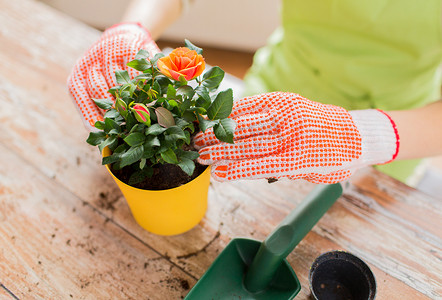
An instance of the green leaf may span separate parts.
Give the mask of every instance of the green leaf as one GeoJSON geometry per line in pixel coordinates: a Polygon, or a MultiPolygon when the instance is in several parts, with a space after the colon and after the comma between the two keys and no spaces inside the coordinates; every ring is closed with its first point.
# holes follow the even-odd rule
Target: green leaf
{"type": "Polygon", "coordinates": [[[106,110],[110,109],[113,106],[114,102],[112,99],[108,98],[104,99],[92,99],[99,108],[106,110]]]}
{"type": "Polygon", "coordinates": [[[115,170],[119,170],[121,169],[120,165],[121,161],[118,161],[112,164],[112,169],[115,170]]]}
{"type": "Polygon", "coordinates": [[[130,82],[132,83],[124,84],[123,87],[122,85],[120,90],[121,92],[126,91],[128,92],[130,97],[132,97],[137,87],[134,83],[130,82]]]}
{"type": "Polygon", "coordinates": [[[118,70],[116,71],[115,72],[116,82],[119,84],[126,84],[131,83],[131,80],[127,71],[125,70],[118,70]]]}
{"type": "Polygon", "coordinates": [[[132,113],[130,113],[127,115],[126,122],[126,130],[129,130],[130,131],[134,126],[138,124],[138,121],[137,121],[132,113]]]}
{"type": "Polygon", "coordinates": [[[131,102],[129,98],[130,98],[130,92],[126,90],[120,90],[119,93],[120,97],[127,103],[131,102]]]}
{"type": "Polygon", "coordinates": [[[169,84],[167,88],[167,99],[174,99],[176,95],[176,91],[174,87],[172,86],[174,85],[169,84]]]}
{"type": "Polygon", "coordinates": [[[120,160],[121,158],[119,153],[114,153],[114,154],[102,158],[102,165],[112,164],[120,160]]]}
{"type": "Polygon", "coordinates": [[[93,146],[96,146],[102,143],[106,138],[106,133],[104,132],[90,132],[90,133],[86,141],[88,143],[93,146]]]}
{"type": "Polygon", "coordinates": [[[181,102],[179,105],[179,109],[181,114],[182,114],[191,107],[192,107],[192,101],[188,100],[190,99],[185,99],[187,100],[181,102]]]}
{"type": "Polygon", "coordinates": [[[115,87],[110,88],[108,91],[112,96],[116,97],[118,89],[118,86],[113,86],[115,87]]]}
{"type": "Polygon", "coordinates": [[[196,103],[197,105],[206,109],[209,107],[212,101],[211,100],[209,92],[204,86],[198,86],[195,90],[196,93],[199,97],[196,103]]]}
{"type": "Polygon", "coordinates": [[[146,82],[144,81],[150,80],[152,79],[152,75],[149,73],[145,73],[138,75],[133,79],[140,80],[141,80],[140,83],[141,85],[141,81],[146,82]]]}
{"type": "Polygon", "coordinates": [[[176,155],[172,149],[169,149],[162,153],[161,152],[161,156],[165,162],[172,164],[176,164],[178,163],[178,159],[177,159],[176,155]]]}
{"type": "Polygon", "coordinates": [[[161,145],[160,140],[155,136],[148,136],[145,141],[144,146],[147,149],[151,149],[156,146],[158,146],[157,147],[161,145]]]}
{"type": "Polygon", "coordinates": [[[187,85],[188,82],[183,75],[180,75],[179,77],[179,81],[182,86],[187,85]]]}
{"type": "Polygon", "coordinates": [[[162,127],[158,124],[153,124],[153,125],[147,128],[146,131],[146,135],[152,135],[156,136],[164,132],[167,128],[162,127]]]}
{"type": "Polygon", "coordinates": [[[142,158],[140,161],[140,163],[139,168],[142,169],[145,167],[146,163],[146,159],[142,158]]]}
{"type": "Polygon", "coordinates": [[[136,53],[135,59],[148,59],[150,57],[150,53],[146,50],[144,49],[140,49],[137,54],[136,53]]]}
{"type": "Polygon", "coordinates": [[[153,65],[156,64],[157,61],[161,58],[165,56],[162,52],[158,52],[160,53],[156,53],[152,59],[150,59],[150,60],[153,65]]]}
{"type": "Polygon", "coordinates": [[[224,77],[225,73],[220,67],[216,66],[214,67],[213,67],[203,75],[203,79],[202,83],[206,88],[210,89],[214,89],[218,87],[222,81],[224,77]]]}
{"type": "Polygon", "coordinates": [[[180,87],[176,90],[176,95],[182,95],[189,98],[192,98],[195,93],[195,92],[191,86],[187,85],[184,85],[180,87]]]}
{"type": "Polygon", "coordinates": [[[195,169],[195,163],[191,160],[183,157],[178,164],[178,165],[187,175],[191,176],[193,173],[195,169]]]}
{"type": "Polygon", "coordinates": [[[104,128],[104,122],[102,121],[96,121],[94,125],[94,127],[100,130],[103,130],[104,128]]]}
{"type": "Polygon", "coordinates": [[[105,141],[99,145],[99,149],[101,153],[105,147],[108,146],[112,151],[118,144],[118,139],[116,135],[110,135],[105,141]]]}
{"type": "Polygon", "coordinates": [[[161,86],[162,91],[167,91],[168,87],[168,85],[172,83],[172,81],[167,77],[163,75],[159,75],[155,77],[156,82],[161,86]]]}
{"type": "Polygon", "coordinates": [[[197,112],[199,114],[206,114],[207,110],[202,107],[193,107],[189,109],[188,110],[188,111],[197,112]]]}
{"type": "Polygon", "coordinates": [[[198,158],[199,157],[199,153],[195,151],[189,151],[179,150],[178,152],[178,156],[181,160],[181,158],[186,158],[192,160],[194,160],[198,158]]]}
{"type": "Polygon", "coordinates": [[[160,146],[157,150],[157,153],[161,153],[165,152],[175,146],[174,145],[174,144],[166,140],[165,138],[161,138],[160,141],[160,146]]]}
{"type": "Polygon", "coordinates": [[[182,118],[188,122],[191,123],[197,120],[196,114],[193,112],[189,111],[185,111],[182,115],[182,118]]]}
{"type": "Polygon", "coordinates": [[[175,107],[178,107],[178,103],[174,100],[172,99],[167,102],[172,109],[175,107]]]}
{"type": "Polygon", "coordinates": [[[153,157],[154,156],[156,151],[152,148],[150,147],[146,147],[146,145],[144,145],[144,150],[142,158],[144,159],[148,159],[153,157]]]}
{"type": "Polygon", "coordinates": [[[161,85],[156,81],[154,81],[152,88],[155,91],[160,95],[164,94],[162,92],[162,90],[161,85]]]}
{"type": "Polygon", "coordinates": [[[187,127],[191,127],[187,125],[189,125],[192,123],[190,123],[185,120],[181,118],[177,118],[175,119],[176,125],[176,126],[181,127],[179,128],[183,129],[187,127]]]}
{"type": "Polygon", "coordinates": [[[232,110],[233,104],[233,93],[232,89],[227,89],[227,90],[220,92],[212,103],[207,110],[207,115],[211,120],[227,118],[230,114],[232,110]]]}
{"type": "Polygon", "coordinates": [[[110,118],[106,117],[104,123],[104,131],[110,134],[114,132],[119,133],[121,132],[121,127],[119,126],[117,122],[110,118]]]}
{"type": "Polygon", "coordinates": [[[145,59],[141,58],[139,59],[135,59],[126,64],[128,66],[135,69],[139,71],[143,71],[147,69],[151,68],[151,66],[150,62],[145,59]]]}
{"type": "Polygon", "coordinates": [[[185,39],[184,41],[185,43],[185,47],[186,47],[191,50],[195,50],[198,54],[202,54],[203,53],[203,49],[196,46],[189,41],[190,40],[185,39]]]}
{"type": "Polygon", "coordinates": [[[186,139],[186,136],[184,132],[180,127],[176,126],[171,126],[166,130],[167,136],[165,136],[173,140],[184,139],[186,139]]]}
{"type": "Polygon", "coordinates": [[[141,170],[133,173],[129,179],[128,183],[130,184],[128,185],[134,185],[139,183],[143,181],[147,178],[152,176],[153,174],[153,168],[147,166],[141,170]]]}
{"type": "Polygon", "coordinates": [[[218,125],[217,123],[214,127],[214,133],[217,138],[221,141],[233,144],[234,143],[233,138],[234,133],[236,125],[236,123],[231,119],[225,118],[227,119],[221,119],[218,125]]]}
{"type": "Polygon", "coordinates": [[[158,121],[159,124],[164,127],[167,128],[176,124],[175,123],[173,116],[171,112],[165,108],[161,107],[159,107],[155,109],[155,113],[157,117],[158,121]]]}
{"type": "Polygon", "coordinates": [[[186,137],[185,141],[187,145],[190,145],[191,139],[190,137],[191,135],[189,131],[184,131],[184,132],[186,136],[186,137]]]}
{"type": "Polygon", "coordinates": [[[142,125],[144,124],[138,124],[134,125],[130,130],[129,133],[138,132],[142,132],[143,128],[144,128],[146,127],[142,125]]]}
{"type": "Polygon", "coordinates": [[[214,126],[219,123],[218,121],[208,120],[201,116],[202,115],[197,115],[199,123],[199,125],[200,129],[204,132],[208,129],[214,126]]]}
{"type": "Polygon", "coordinates": [[[111,109],[109,110],[105,113],[104,118],[109,118],[114,119],[118,117],[120,115],[118,111],[114,109],[111,109]]]}
{"type": "Polygon", "coordinates": [[[136,132],[129,134],[124,140],[127,144],[133,147],[138,146],[144,143],[146,138],[144,134],[140,132],[136,132]]]}
{"type": "Polygon", "coordinates": [[[124,152],[129,149],[129,146],[127,144],[123,143],[121,144],[114,150],[113,149],[113,154],[117,154],[116,153],[120,154],[124,152]]]}
{"type": "MultiPolygon", "coordinates": [[[[155,113],[155,109],[152,107],[148,107],[149,112],[151,120],[153,123],[158,122],[158,119],[156,114],[155,113]]],[[[157,105],[159,101],[160,100],[157,100],[157,105]]]]}
{"type": "Polygon", "coordinates": [[[159,97],[158,99],[150,102],[145,105],[148,107],[150,107],[156,105],[158,106],[164,104],[162,103],[167,102],[167,99],[163,97],[159,97]]]}
{"type": "Polygon", "coordinates": [[[120,166],[122,168],[125,166],[130,165],[140,160],[142,157],[144,150],[143,144],[142,146],[132,147],[126,152],[121,155],[121,159],[120,166]]]}

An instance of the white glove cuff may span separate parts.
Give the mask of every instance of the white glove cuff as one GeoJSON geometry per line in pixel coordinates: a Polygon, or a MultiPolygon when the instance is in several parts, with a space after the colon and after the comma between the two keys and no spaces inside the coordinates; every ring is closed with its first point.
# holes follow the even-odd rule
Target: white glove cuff
{"type": "Polygon", "coordinates": [[[362,140],[362,154],[359,160],[364,166],[366,165],[383,164],[391,162],[396,158],[399,148],[399,135],[394,121],[383,111],[374,109],[369,109],[365,110],[357,110],[349,112],[353,119],[360,133],[362,140]]]}

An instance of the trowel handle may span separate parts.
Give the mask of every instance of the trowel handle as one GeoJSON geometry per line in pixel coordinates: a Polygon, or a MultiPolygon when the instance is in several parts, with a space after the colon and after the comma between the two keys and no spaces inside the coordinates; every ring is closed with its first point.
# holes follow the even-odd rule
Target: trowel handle
{"type": "Polygon", "coordinates": [[[283,257],[285,258],[307,234],[336,201],[342,195],[342,186],[339,184],[327,185],[321,185],[317,187],[303,199],[278,226],[265,240],[264,244],[273,249],[283,257]]]}
{"type": "Polygon", "coordinates": [[[342,194],[342,187],[340,183],[329,185],[319,185],[310,193],[303,200],[278,226],[265,240],[261,245],[247,273],[245,281],[246,288],[252,292],[257,292],[266,288],[284,258],[291,252],[342,194]]]}

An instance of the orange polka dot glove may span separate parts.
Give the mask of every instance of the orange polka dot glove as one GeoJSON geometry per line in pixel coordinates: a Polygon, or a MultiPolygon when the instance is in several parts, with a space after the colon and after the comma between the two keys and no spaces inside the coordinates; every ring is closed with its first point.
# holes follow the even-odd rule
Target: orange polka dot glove
{"type": "Polygon", "coordinates": [[[108,93],[109,88],[116,85],[115,70],[128,70],[131,79],[140,73],[132,68],[128,68],[126,64],[133,59],[140,49],[146,49],[152,56],[160,51],[147,30],[137,23],[121,23],[113,26],[106,30],[99,39],[85,54],[75,65],[71,74],[68,79],[68,87],[70,93],[86,127],[91,131],[95,130],[94,123],[98,120],[102,120],[103,116],[103,111],[97,107],[92,98],[99,99],[112,98],[112,94],[108,93]]]}
{"type": "Polygon", "coordinates": [[[199,149],[199,162],[203,164],[212,164],[212,176],[220,181],[244,179],[278,178],[303,179],[316,183],[334,183],[347,179],[356,169],[369,165],[386,163],[395,159],[399,146],[399,137],[393,121],[388,115],[379,110],[371,110],[347,111],[341,107],[313,102],[297,94],[276,92],[244,98],[234,103],[233,111],[230,117],[238,124],[234,136],[234,144],[221,143],[215,138],[212,128],[195,136],[194,143],[199,149]]]}

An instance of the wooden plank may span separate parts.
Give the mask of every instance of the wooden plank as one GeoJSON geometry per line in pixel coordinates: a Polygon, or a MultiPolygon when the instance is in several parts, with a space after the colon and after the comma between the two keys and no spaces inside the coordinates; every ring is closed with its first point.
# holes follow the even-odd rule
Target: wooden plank
{"type": "Polygon", "coordinates": [[[359,176],[351,180],[358,189],[356,192],[359,198],[368,196],[374,199],[384,212],[388,210],[392,218],[396,218],[397,222],[401,222],[403,226],[412,227],[416,226],[427,232],[440,237],[442,232],[438,229],[442,227],[442,221],[440,218],[440,210],[442,207],[441,199],[435,199],[408,186],[401,182],[395,180],[391,180],[387,175],[374,170],[372,176],[364,176],[362,171],[359,176]],[[400,203],[400,205],[395,204],[400,203]]]}
{"type": "MultiPolygon", "coordinates": [[[[39,172],[70,192],[92,209],[110,219],[112,223],[185,270],[194,277],[200,277],[230,238],[238,236],[253,237],[261,241],[305,195],[312,189],[314,185],[299,181],[295,182],[281,181],[270,185],[263,181],[224,183],[212,182],[209,197],[209,210],[201,224],[188,233],[174,237],[160,237],[144,231],[135,223],[121,194],[104,168],[99,166],[100,158],[98,152],[84,142],[87,135],[67,94],[64,82],[74,61],[98,37],[98,33],[58,14],[35,2],[21,1],[8,2],[2,1],[1,21],[7,33],[0,36],[0,59],[2,66],[0,73],[0,101],[2,105],[0,112],[0,144],[16,153],[39,172]],[[51,22],[40,22],[43,17],[51,22]],[[25,18],[18,18],[24,11],[25,18]],[[25,88],[23,79],[27,78],[25,88]],[[54,44],[59,48],[54,51],[54,44]]],[[[440,293],[440,274],[434,261],[440,261],[440,235],[437,230],[440,212],[426,196],[370,171],[334,206],[288,258],[300,278],[303,288],[302,295],[308,296],[307,279],[308,268],[315,257],[326,250],[337,249],[346,249],[365,259],[374,269],[383,295],[394,298],[394,291],[405,291],[402,299],[420,299],[417,290],[431,297],[440,293]],[[422,267],[413,263],[417,256],[422,267]]],[[[8,161],[2,157],[2,163],[8,161]]]]}
{"type": "Polygon", "coordinates": [[[185,295],[195,279],[141,241],[107,218],[92,207],[45,176],[18,156],[0,145],[2,156],[2,168],[0,172],[0,244],[2,245],[0,255],[0,276],[3,285],[19,298],[54,299],[84,298],[95,299],[111,299],[115,298],[128,299],[176,299],[185,295]]]}

